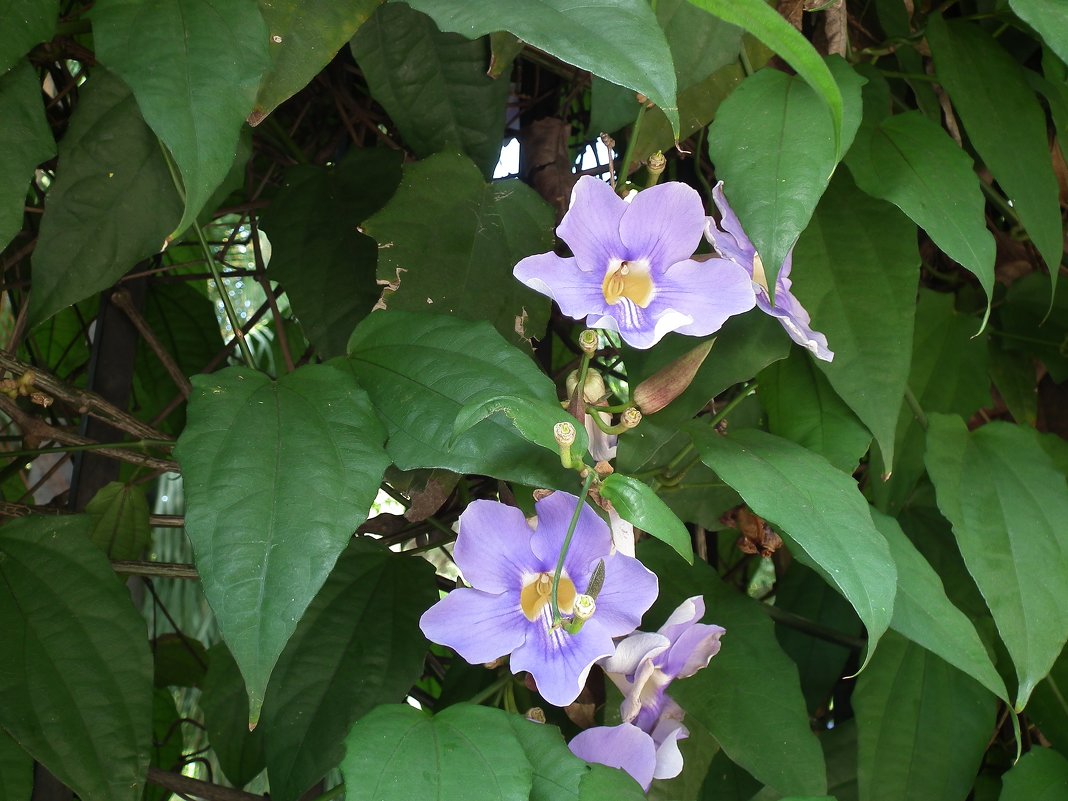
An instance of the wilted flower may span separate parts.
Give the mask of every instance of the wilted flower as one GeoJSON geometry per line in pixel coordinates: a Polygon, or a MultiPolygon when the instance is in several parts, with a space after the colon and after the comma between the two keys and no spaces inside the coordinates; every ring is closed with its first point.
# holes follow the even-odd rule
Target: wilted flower
{"type": "Polygon", "coordinates": [[[554,571],[578,498],[557,491],[536,501],[537,524],[532,530],[520,510],[492,501],[475,501],[462,513],[454,557],[470,588],[455,589],[423,615],[419,624],[429,640],[451,647],[471,664],[486,663],[510,653],[512,672],[530,671],[542,696],[553,705],[566,706],[576,699],[594,662],[614,652],[613,638],[632,633],[657,595],[657,578],[635,559],[613,552],[608,526],[584,503],[564,564],[558,591],[559,608],[565,624],[585,620],[580,626],[554,626],[550,600],[554,571]],[[601,562],[604,566],[604,581],[599,591],[589,585],[601,562]]]}
{"type": "MultiPolygon", "coordinates": [[[[608,461],[616,457],[618,436],[604,432],[593,419],[593,414],[597,414],[604,425],[611,425],[611,414],[604,412],[584,413],[583,421],[588,437],[590,454],[595,462],[608,461]]],[[[582,399],[584,404],[603,404],[607,398],[607,389],[601,376],[595,369],[587,369],[582,399]]],[[[578,371],[574,371],[565,379],[565,386],[569,397],[574,393],[578,383],[578,371]]]]}
{"type": "Polygon", "coordinates": [[[525,258],[513,269],[516,279],[555,300],[564,314],[575,319],[586,318],[587,325],[617,331],[626,343],[637,348],[651,348],[670,330],[698,337],[717,331],[729,317],[749,310],[756,303],[749,275],[728,259],[711,258],[700,262],[692,259],[705,225],[704,209],[697,191],[679,182],[664,183],[640,192],[629,203],[619,198],[608,184],[590,176],[582,176],[574,187],[569,208],[556,232],[572,249],[574,257],[565,259],[551,252],[525,258]]]}
{"type": "Polygon", "coordinates": [[[672,680],[691,676],[706,665],[719,650],[724,628],[698,622],[705,612],[703,598],[695,596],[683,602],[656,633],[636,632],[620,642],[614,655],[602,663],[605,672],[626,695],[620,709],[623,722],[620,726],[590,728],[576,736],[569,745],[573,753],[585,760],[624,769],[647,790],[652,780],[672,778],[682,772],[683,760],[677,743],[690,734],[682,723],[684,711],[664,692],[672,680]]]}
{"type": "Polygon", "coordinates": [[[778,319],[793,341],[811,351],[816,357],[831,362],[834,356],[824,335],[811,329],[811,317],[791,292],[792,250],[786,257],[776,279],[774,305],[771,301],[765,269],[756,248],[743,229],[738,218],[725,199],[721,181],[713,188],[713,198],[723,218],[718,226],[711,217],[707,218],[705,235],[719,254],[743,267],[751,276],[756,296],[756,305],[764,312],[778,319]]]}

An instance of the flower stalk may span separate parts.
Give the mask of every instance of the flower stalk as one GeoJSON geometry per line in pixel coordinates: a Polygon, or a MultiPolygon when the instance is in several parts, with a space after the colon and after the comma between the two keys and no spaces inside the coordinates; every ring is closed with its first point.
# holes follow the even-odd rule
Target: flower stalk
{"type": "Polygon", "coordinates": [[[553,577],[550,598],[550,605],[553,625],[557,627],[561,622],[558,593],[561,577],[566,557],[587,496],[591,487],[597,476],[595,471],[589,470],[578,498],[578,503],[570,521],[569,526],[558,559],[553,577]]]}

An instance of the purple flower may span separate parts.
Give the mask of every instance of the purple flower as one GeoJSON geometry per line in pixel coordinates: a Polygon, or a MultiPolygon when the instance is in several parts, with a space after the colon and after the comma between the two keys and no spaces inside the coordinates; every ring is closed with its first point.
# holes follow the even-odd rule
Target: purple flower
{"type": "Polygon", "coordinates": [[[623,722],[632,722],[651,733],[666,712],[671,713],[678,708],[664,692],[673,679],[689,677],[707,665],[720,648],[720,639],[726,631],[720,626],[698,623],[706,611],[702,596],[694,596],[683,602],[656,633],[637,632],[618,643],[615,653],[601,664],[603,669],[625,695],[621,708],[623,722]]]}
{"type": "Polygon", "coordinates": [[[575,319],[586,318],[587,325],[617,331],[628,345],[641,349],[652,347],[669,331],[700,337],[717,331],[729,317],[751,309],[756,302],[749,275],[728,259],[713,258],[700,262],[692,259],[705,225],[704,207],[697,192],[680,182],[667,182],[639,192],[629,203],[619,198],[611,187],[596,178],[584,176],[575,184],[569,208],[556,232],[571,248],[574,258],[563,258],[551,252],[523,258],[513,271],[516,278],[529,287],[554,299],[564,314],[575,319]]]}
{"type": "Polygon", "coordinates": [[[764,312],[778,319],[792,340],[810,351],[818,358],[830,362],[835,355],[829,350],[826,336],[811,329],[811,317],[791,292],[792,250],[786,257],[776,279],[775,296],[775,305],[772,305],[764,267],[754,245],[744,231],[738,218],[725,199],[722,180],[713,188],[713,198],[723,218],[718,226],[710,216],[706,222],[705,235],[720,255],[744,268],[751,277],[756,296],[756,305],[764,312]]]}
{"type": "Polygon", "coordinates": [[[537,683],[539,692],[549,703],[564,707],[576,699],[594,662],[614,652],[613,638],[632,633],[657,595],[657,577],[634,559],[612,551],[612,539],[607,525],[584,503],[564,565],[558,593],[559,607],[565,623],[573,620],[577,608],[590,615],[575,633],[553,625],[550,598],[554,571],[578,498],[563,492],[556,492],[536,502],[537,524],[533,530],[520,510],[494,501],[476,500],[462,513],[454,557],[470,587],[454,590],[421,616],[420,627],[429,640],[452,648],[470,663],[487,663],[510,653],[512,672],[529,671],[537,683]],[[604,560],[604,582],[592,606],[586,593],[596,567],[604,560]]]}
{"type": "Polygon", "coordinates": [[[684,762],[677,743],[690,734],[682,723],[684,712],[664,691],[675,678],[689,677],[705,666],[719,650],[724,628],[698,622],[705,612],[703,598],[695,596],[683,602],[656,633],[636,632],[620,642],[614,655],[601,663],[607,674],[626,695],[621,706],[622,726],[588,728],[568,744],[574,754],[587,761],[624,769],[647,790],[652,780],[673,778],[681,772],[684,762]]]}

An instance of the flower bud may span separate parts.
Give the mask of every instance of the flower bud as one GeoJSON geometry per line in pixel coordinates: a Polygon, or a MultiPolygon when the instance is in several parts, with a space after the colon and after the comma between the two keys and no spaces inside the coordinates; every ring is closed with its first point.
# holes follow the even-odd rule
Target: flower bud
{"type": "Polygon", "coordinates": [[[575,427],[572,423],[566,421],[555,424],[553,431],[556,442],[562,447],[568,447],[575,442],[577,433],[575,427]]]}
{"type": "Polygon", "coordinates": [[[546,724],[546,716],[544,710],[539,707],[531,707],[525,714],[526,719],[535,723],[546,724]]]}
{"type": "Polygon", "coordinates": [[[621,413],[620,421],[623,426],[628,429],[633,429],[641,422],[643,414],[635,407],[630,407],[621,413]]]}
{"type": "Polygon", "coordinates": [[[585,355],[591,357],[596,353],[599,343],[599,335],[594,329],[584,329],[580,334],[578,339],[580,347],[585,355]]]}
{"type": "MultiPolygon", "coordinates": [[[[607,389],[603,379],[599,372],[591,368],[587,370],[583,394],[583,403],[597,403],[603,400],[607,394],[607,389]]],[[[570,372],[565,381],[565,386],[568,397],[573,397],[578,381],[578,370],[570,372]]]]}
{"type": "Polygon", "coordinates": [[[649,173],[657,176],[663,173],[666,168],[667,163],[667,159],[661,151],[657,151],[648,158],[646,166],[649,173]]]}
{"type": "Polygon", "coordinates": [[[674,361],[641,383],[634,389],[633,400],[642,413],[648,415],[658,412],[678,397],[691,383],[713,346],[715,338],[702,343],[674,361]]]}
{"type": "Polygon", "coordinates": [[[574,617],[579,620],[585,621],[591,618],[594,614],[596,610],[596,603],[592,595],[580,594],[575,596],[574,605],[574,617]]]}

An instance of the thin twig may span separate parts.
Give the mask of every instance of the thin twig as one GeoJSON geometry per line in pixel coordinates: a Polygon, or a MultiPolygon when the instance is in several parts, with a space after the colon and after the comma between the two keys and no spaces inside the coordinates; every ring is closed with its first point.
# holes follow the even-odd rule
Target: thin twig
{"type": "Polygon", "coordinates": [[[197,580],[199,576],[194,564],[120,560],[111,562],[112,568],[115,572],[124,575],[132,575],[146,577],[188,579],[197,580]]]}
{"type": "Polygon", "coordinates": [[[113,304],[123,311],[140,334],[146,343],[156,356],[178,389],[187,397],[191,394],[192,390],[191,384],[171,355],[166,349],[152,330],[146,319],[134,306],[128,292],[123,289],[119,289],[110,296],[113,304]]]}
{"type": "Polygon", "coordinates": [[[148,782],[173,792],[187,794],[208,801],[263,801],[267,797],[198,780],[150,766],[147,775],[148,782]]]}

